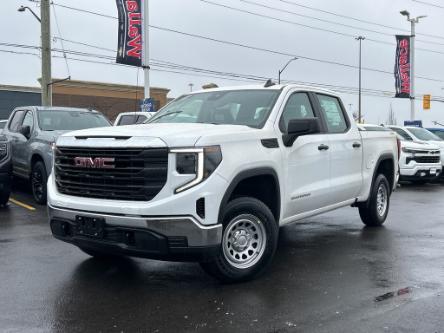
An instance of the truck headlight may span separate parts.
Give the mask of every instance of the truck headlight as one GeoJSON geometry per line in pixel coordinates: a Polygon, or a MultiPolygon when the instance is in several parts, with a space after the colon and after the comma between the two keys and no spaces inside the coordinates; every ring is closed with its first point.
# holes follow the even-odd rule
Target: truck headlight
{"type": "Polygon", "coordinates": [[[216,169],[222,160],[222,155],[220,146],[210,146],[210,147],[178,149],[172,149],[171,152],[176,155],[176,171],[180,174],[194,174],[195,178],[189,182],[175,189],[175,193],[179,193],[184,191],[197,185],[209,177],[216,169]]]}
{"type": "Polygon", "coordinates": [[[402,150],[404,153],[414,153],[415,151],[414,150],[403,147],[402,150]]]}
{"type": "Polygon", "coordinates": [[[6,157],[8,152],[7,149],[8,151],[7,144],[5,143],[0,143],[0,160],[1,160],[6,157]]]}

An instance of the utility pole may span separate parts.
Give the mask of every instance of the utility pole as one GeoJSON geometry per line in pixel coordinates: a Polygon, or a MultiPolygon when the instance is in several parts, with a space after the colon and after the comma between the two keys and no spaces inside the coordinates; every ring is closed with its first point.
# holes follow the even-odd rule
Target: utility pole
{"type": "Polygon", "coordinates": [[[291,59],[286,63],[286,64],[280,71],[279,69],[278,76],[278,84],[282,83],[281,82],[281,75],[290,63],[293,62],[293,61],[298,59],[299,58],[295,57],[291,59]]]}
{"type": "Polygon", "coordinates": [[[364,38],[366,37],[360,36],[355,39],[359,41],[359,100],[358,119],[358,123],[361,123],[362,119],[362,41],[366,39],[364,38]]]}
{"type": "Polygon", "coordinates": [[[402,10],[400,14],[407,17],[407,21],[411,22],[410,55],[410,92],[411,110],[410,119],[415,121],[415,36],[416,30],[415,24],[419,23],[419,19],[427,17],[428,16],[422,15],[415,18],[411,18],[410,13],[406,10],[402,10]]]}
{"type": "Polygon", "coordinates": [[[40,4],[41,8],[41,36],[42,58],[42,73],[41,77],[42,95],[42,106],[52,106],[52,87],[51,80],[52,82],[51,65],[51,44],[50,13],[50,0],[41,0],[40,4]]]}
{"type": "Polygon", "coordinates": [[[143,4],[143,57],[142,61],[144,73],[144,99],[150,98],[150,75],[149,70],[150,72],[149,61],[149,0],[142,0],[143,4]]]}

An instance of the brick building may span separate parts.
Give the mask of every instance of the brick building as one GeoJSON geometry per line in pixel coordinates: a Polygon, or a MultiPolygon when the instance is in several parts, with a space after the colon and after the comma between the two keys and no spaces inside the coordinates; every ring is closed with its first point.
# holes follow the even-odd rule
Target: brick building
{"type": "MultiPolygon", "coordinates": [[[[120,112],[137,111],[140,109],[139,103],[144,97],[144,87],[83,81],[77,81],[71,80],[54,84],[53,89],[53,106],[59,106],[89,108],[95,109],[105,114],[110,120],[114,120],[120,112]]],[[[13,109],[18,106],[33,105],[40,105],[40,88],[9,86],[0,86],[0,119],[7,118],[13,109]]],[[[165,105],[169,100],[167,96],[169,92],[168,89],[152,87],[150,91],[155,104],[155,109],[157,110],[165,105]]]]}

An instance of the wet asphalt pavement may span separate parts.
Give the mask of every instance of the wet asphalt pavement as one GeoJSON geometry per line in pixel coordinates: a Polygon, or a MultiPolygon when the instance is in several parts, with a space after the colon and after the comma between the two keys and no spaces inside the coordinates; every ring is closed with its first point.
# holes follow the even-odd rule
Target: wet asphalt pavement
{"type": "Polygon", "coordinates": [[[24,189],[17,189],[12,197],[37,208],[34,212],[11,203],[9,208],[0,210],[0,332],[7,332],[444,332],[444,185],[430,185],[422,187],[404,186],[393,195],[391,210],[385,227],[377,229],[363,228],[356,209],[346,208],[281,229],[279,247],[273,264],[267,274],[255,281],[236,285],[222,285],[206,275],[196,263],[169,263],[139,259],[124,259],[113,262],[101,262],[90,258],[75,247],[52,238],[47,222],[45,208],[34,206],[30,196],[24,189]]]}

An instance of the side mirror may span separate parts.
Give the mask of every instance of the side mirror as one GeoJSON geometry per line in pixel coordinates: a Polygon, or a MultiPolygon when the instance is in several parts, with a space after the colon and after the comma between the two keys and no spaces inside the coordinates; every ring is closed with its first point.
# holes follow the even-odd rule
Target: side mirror
{"type": "Polygon", "coordinates": [[[289,147],[293,145],[293,144],[299,136],[306,135],[316,134],[320,133],[320,124],[318,118],[306,118],[302,119],[290,119],[288,126],[287,133],[283,135],[283,141],[285,146],[289,147]]]}
{"type": "Polygon", "coordinates": [[[26,125],[21,127],[19,132],[26,138],[28,139],[30,138],[31,130],[30,126],[29,126],[26,125]]]}

